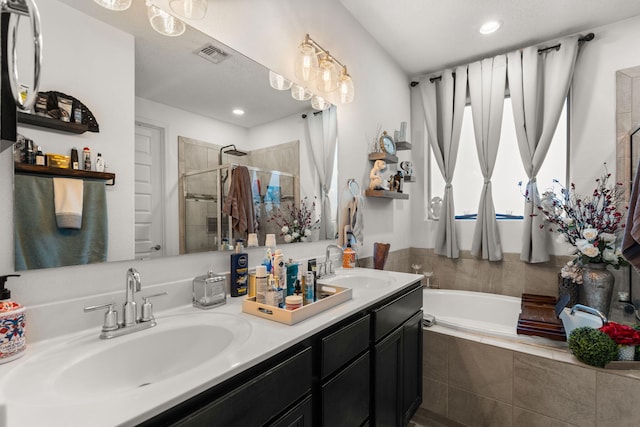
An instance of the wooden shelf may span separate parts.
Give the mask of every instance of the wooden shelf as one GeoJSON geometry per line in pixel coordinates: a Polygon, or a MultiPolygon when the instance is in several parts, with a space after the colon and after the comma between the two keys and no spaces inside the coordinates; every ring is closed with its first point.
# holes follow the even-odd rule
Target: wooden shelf
{"type": "Polygon", "coordinates": [[[15,172],[25,174],[59,176],[73,178],[81,178],[103,180],[108,181],[107,185],[115,185],[115,173],[99,172],[62,168],[36,165],[21,163],[14,163],[15,172]]]}
{"type": "Polygon", "coordinates": [[[409,195],[405,193],[401,193],[393,191],[383,190],[371,190],[367,189],[365,192],[365,196],[370,197],[380,198],[395,199],[409,199],[409,195]]]}
{"type": "Polygon", "coordinates": [[[45,128],[68,133],[81,134],[88,130],[88,125],[79,123],[65,122],[54,118],[26,113],[18,111],[17,114],[17,119],[18,123],[30,126],[45,128]]]}
{"type": "Polygon", "coordinates": [[[397,141],[399,142],[395,142],[396,146],[396,150],[400,151],[401,150],[411,150],[412,146],[413,145],[409,142],[405,141],[397,141]]]}
{"type": "Polygon", "coordinates": [[[368,157],[369,161],[383,160],[388,163],[397,163],[398,161],[398,157],[394,155],[382,152],[377,152],[379,153],[370,153],[368,157]]]}

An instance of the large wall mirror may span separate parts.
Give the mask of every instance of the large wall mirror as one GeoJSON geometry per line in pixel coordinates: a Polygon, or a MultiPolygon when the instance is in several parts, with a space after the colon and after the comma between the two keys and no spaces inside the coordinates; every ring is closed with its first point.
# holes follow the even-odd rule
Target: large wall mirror
{"type": "MultiPolygon", "coordinates": [[[[202,215],[203,228],[195,232],[209,236],[189,242],[185,240],[194,215],[185,209],[186,203],[206,203],[211,194],[206,191],[192,191],[188,196],[202,199],[185,201],[187,192],[181,182],[186,174],[204,170],[217,170],[220,162],[229,166],[244,165],[268,172],[261,180],[272,181],[271,170],[291,177],[291,183],[282,184],[283,199],[299,203],[306,198],[316,203],[315,210],[320,214],[320,186],[309,144],[307,126],[309,119],[321,120],[325,112],[313,115],[309,103],[292,100],[289,91],[277,91],[270,87],[268,69],[191,27],[180,37],[168,37],[158,34],[149,26],[145,1],[134,1],[130,9],[123,12],[111,12],[88,0],[47,0],[38,2],[41,14],[44,50],[41,91],[56,91],[76,97],[89,108],[99,123],[100,132],[75,135],[19,124],[18,132],[31,139],[47,153],[68,155],[73,148],[89,147],[94,157],[100,152],[106,162],[108,171],[116,174],[116,184],[106,189],[108,228],[107,261],[153,258],[218,249],[224,234],[212,236],[211,213],[202,215]],[[154,223],[156,238],[145,225],[145,221],[154,223]],[[281,153],[269,163],[264,153],[281,153]],[[244,115],[233,114],[234,109],[244,109],[244,115]],[[149,191],[155,191],[153,198],[144,196],[149,191]]],[[[312,239],[325,240],[324,228],[333,228],[332,219],[322,218],[322,233],[315,232],[312,239]]],[[[274,189],[269,195],[265,184],[260,197],[273,197],[274,189]]],[[[27,265],[26,269],[51,266],[27,265]]],[[[22,213],[16,209],[13,215],[18,219],[22,213]]],[[[30,238],[36,241],[40,237],[34,233],[30,238]]],[[[329,197],[336,199],[334,188],[329,197]]],[[[22,190],[15,187],[16,196],[22,190]]]]}

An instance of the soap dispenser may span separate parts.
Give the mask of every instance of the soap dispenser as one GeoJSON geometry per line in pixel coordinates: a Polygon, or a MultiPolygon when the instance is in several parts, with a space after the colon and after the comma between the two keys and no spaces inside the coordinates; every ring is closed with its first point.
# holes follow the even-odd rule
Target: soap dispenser
{"type": "Polygon", "coordinates": [[[4,287],[9,277],[20,277],[17,274],[8,275],[0,276],[0,363],[5,363],[21,357],[25,354],[26,344],[25,327],[26,323],[24,306],[14,301],[10,300],[11,295],[10,290],[4,287]]]}

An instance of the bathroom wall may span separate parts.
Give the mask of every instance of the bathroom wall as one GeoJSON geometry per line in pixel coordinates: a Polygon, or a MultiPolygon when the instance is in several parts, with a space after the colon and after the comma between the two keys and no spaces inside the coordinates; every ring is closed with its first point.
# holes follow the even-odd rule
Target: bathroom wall
{"type": "Polygon", "coordinates": [[[576,361],[568,352],[551,350],[530,345],[506,344],[492,345],[477,338],[472,340],[425,330],[422,337],[425,350],[423,362],[423,401],[420,414],[439,416],[465,426],[582,426],[640,426],[640,414],[636,409],[637,396],[640,391],[640,379],[631,371],[620,371],[594,368],[576,361]]]}

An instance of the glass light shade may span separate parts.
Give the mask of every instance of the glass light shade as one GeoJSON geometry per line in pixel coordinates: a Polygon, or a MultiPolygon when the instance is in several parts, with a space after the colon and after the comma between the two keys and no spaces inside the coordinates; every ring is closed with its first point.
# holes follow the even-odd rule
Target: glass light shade
{"type": "Polygon", "coordinates": [[[298,55],[295,62],[295,73],[296,77],[304,82],[309,82],[316,77],[318,70],[318,60],[315,48],[309,43],[303,42],[300,46],[298,55]]]}
{"type": "Polygon", "coordinates": [[[334,91],[338,88],[338,72],[335,64],[327,55],[323,55],[319,63],[319,70],[316,82],[317,89],[321,91],[326,93],[334,91]]]}
{"type": "Polygon", "coordinates": [[[287,90],[291,88],[293,84],[291,81],[276,73],[270,70],[269,73],[269,81],[272,88],[279,90],[287,90]]]}
{"type": "Polygon", "coordinates": [[[178,36],[184,33],[186,29],[186,27],[184,23],[178,19],[159,8],[147,2],[147,9],[149,21],[153,29],[164,35],[174,37],[178,36]]]}
{"type": "Polygon", "coordinates": [[[189,19],[202,19],[206,15],[207,9],[208,0],[170,0],[169,5],[172,11],[176,13],[179,16],[189,19]]]}
{"type": "Polygon", "coordinates": [[[123,11],[127,9],[131,6],[132,0],[94,0],[97,4],[101,6],[110,10],[117,11],[123,11]]]}
{"type": "Polygon", "coordinates": [[[306,88],[301,86],[297,85],[294,84],[291,88],[291,92],[292,98],[293,98],[300,101],[305,101],[310,99],[313,95],[313,93],[306,88]]]}
{"type": "Polygon", "coordinates": [[[265,246],[268,247],[275,247],[276,245],[276,241],[275,234],[267,234],[265,240],[265,246]]]}
{"type": "Polygon", "coordinates": [[[353,82],[350,76],[346,72],[346,68],[341,75],[339,79],[339,84],[338,86],[340,101],[343,104],[347,104],[352,102],[354,98],[354,87],[353,82]]]}
{"type": "Polygon", "coordinates": [[[316,110],[321,110],[319,111],[325,110],[330,107],[331,103],[330,103],[320,96],[314,95],[311,99],[311,103],[312,107],[316,110]]]}

